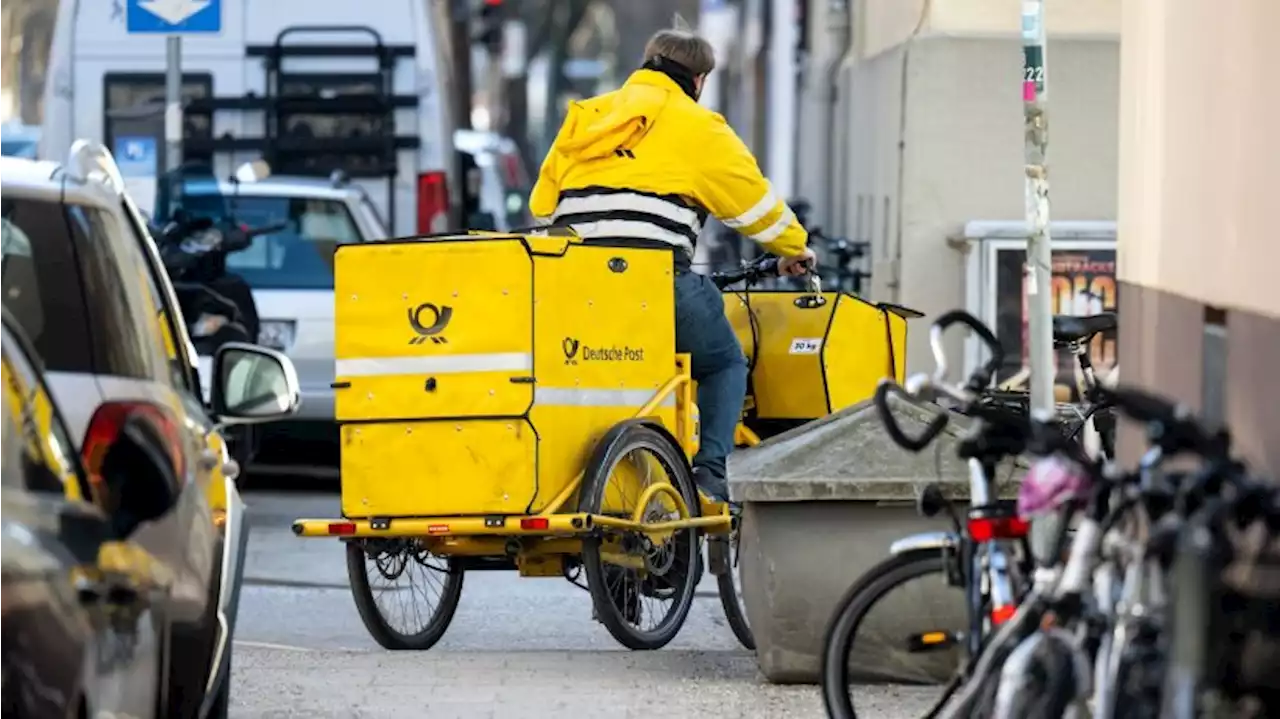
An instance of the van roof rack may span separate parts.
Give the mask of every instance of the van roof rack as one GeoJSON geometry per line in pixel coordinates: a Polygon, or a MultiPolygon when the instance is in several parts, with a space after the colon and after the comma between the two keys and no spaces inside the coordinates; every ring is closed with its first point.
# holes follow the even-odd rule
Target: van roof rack
{"type": "Polygon", "coordinates": [[[229,133],[213,138],[188,138],[184,141],[191,150],[211,152],[257,152],[280,174],[328,176],[340,169],[349,177],[385,177],[388,185],[388,216],[395,217],[395,182],[398,150],[419,148],[421,139],[415,135],[395,133],[395,109],[418,107],[418,96],[394,94],[394,73],[398,61],[415,57],[414,45],[388,45],[374,28],[361,25],[299,25],[282,28],[271,45],[248,45],[244,55],[262,58],[266,74],[264,97],[250,92],[240,96],[193,99],[187,106],[191,111],[254,110],[264,111],[264,134],[259,137],[235,137],[229,133]],[[327,58],[332,57],[372,57],[379,63],[376,72],[287,72],[282,67],[286,58],[327,58]],[[314,136],[310,123],[298,121],[301,116],[346,116],[366,116],[373,132],[342,137],[314,136]],[[286,43],[290,36],[307,35],[366,35],[370,41],[363,43],[286,43]]]}

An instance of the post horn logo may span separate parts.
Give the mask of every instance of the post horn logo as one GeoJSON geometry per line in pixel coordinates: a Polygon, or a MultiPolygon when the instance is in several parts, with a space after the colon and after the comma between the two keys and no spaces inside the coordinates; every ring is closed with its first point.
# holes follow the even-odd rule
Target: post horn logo
{"type": "Polygon", "coordinates": [[[576,365],[577,361],[576,357],[579,349],[579,340],[567,337],[562,341],[562,348],[565,355],[565,365],[576,365]]]}
{"type": "Polygon", "coordinates": [[[423,303],[408,310],[408,320],[411,327],[418,336],[409,340],[409,345],[420,345],[429,339],[433,344],[447,344],[447,338],[438,335],[448,326],[452,316],[452,308],[448,306],[438,307],[431,303],[423,303]],[[428,312],[430,317],[430,323],[423,323],[424,316],[428,312]]]}

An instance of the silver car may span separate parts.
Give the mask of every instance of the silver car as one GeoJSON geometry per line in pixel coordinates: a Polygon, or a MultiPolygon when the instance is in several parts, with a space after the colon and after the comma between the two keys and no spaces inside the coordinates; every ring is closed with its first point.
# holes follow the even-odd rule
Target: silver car
{"type": "Polygon", "coordinates": [[[256,236],[248,249],[227,256],[226,270],[242,277],[251,288],[260,322],[259,343],[287,354],[298,374],[303,399],[299,412],[288,425],[274,426],[264,435],[262,457],[270,458],[272,439],[310,434],[310,429],[327,438],[333,433],[334,395],[331,385],[334,379],[333,255],[337,245],[386,239],[385,223],[363,189],[337,174],[329,179],[291,176],[271,176],[252,182],[193,183],[184,190],[184,203],[198,205],[202,192],[218,199],[199,211],[231,209],[236,221],[252,227],[285,226],[282,231],[256,236]]]}
{"type": "MultiPolygon", "coordinates": [[[[3,246],[2,280],[6,362],[10,362],[9,345],[19,333],[30,343],[29,362],[39,362],[72,450],[80,453],[90,480],[100,483],[106,466],[105,449],[135,416],[143,419],[154,434],[160,456],[172,457],[175,486],[165,488],[173,500],[166,511],[131,535],[147,564],[158,570],[154,605],[169,643],[160,676],[168,678],[168,705],[157,708],[161,717],[225,716],[230,682],[231,642],[237,614],[248,530],[237,486],[238,468],[230,458],[219,425],[284,418],[296,405],[296,380],[287,359],[278,353],[241,344],[238,354],[251,360],[258,355],[278,367],[287,403],[245,418],[227,410],[227,399],[237,376],[234,367],[218,366],[214,407],[203,405],[195,371],[195,352],[156,247],[130,197],[108,150],[82,140],[73,145],[65,164],[0,157],[3,246]]],[[[229,362],[227,351],[214,364],[229,362]]]]}

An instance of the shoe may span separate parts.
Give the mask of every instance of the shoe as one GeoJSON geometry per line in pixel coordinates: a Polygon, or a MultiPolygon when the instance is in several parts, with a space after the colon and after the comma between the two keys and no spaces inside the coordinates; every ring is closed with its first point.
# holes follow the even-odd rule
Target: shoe
{"type": "Polygon", "coordinates": [[[728,503],[728,493],[727,478],[719,477],[702,467],[695,467],[692,472],[696,488],[718,503],[728,503]]]}

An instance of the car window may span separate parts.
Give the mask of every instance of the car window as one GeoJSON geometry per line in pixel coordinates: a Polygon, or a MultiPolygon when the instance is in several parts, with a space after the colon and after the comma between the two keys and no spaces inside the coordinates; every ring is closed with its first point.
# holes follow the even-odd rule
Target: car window
{"type": "Polygon", "coordinates": [[[3,255],[0,282],[3,294],[3,305],[16,319],[22,330],[34,345],[48,371],[93,373],[90,333],[69,225],[58,202],[10,197],[0,200],[3,218],[3,255]]]}
{"type": "Polygon", "coordinates": [[[5,437],[4,452],[18,452],[16,469],[20,467],[20,477],[9,476],[10,457],[6,457],[6,475],[3,483],[8,486],[22,486],[29,491],[63,495],[70,499],[89,499],[91,495],[86,479],[74,455],[74,446],[56,409],[48,389],[40,379],[35,368],[11,350],[7,350],[0,365],[0,371],[3,375],[5,422],[12,425],[13,438],[5,437]]]}
{"type": "Polygon", "coordinates": [[[157,327],[137,324],[136,319],[145,313],[138,281],[122,271],[119,253],[126,250],[114,217],[97,208],[33,199],[7,198],[2,202],[4,242],[3,277],[4,306],[13,314],[49,370],[103,374],[142,379],[169,380],[163,357],[163,336],[157,327]]]}
{"type": "Polygon", "coordinates": [[[183,331],[176,322],[181,312],[175,312],[168,302],[160,284],[163,280],[158,273],[162,271],[156,264],[149,248],[144,245],[153,241],[145,229],[141,229],[129,216],[129,208],[122,202],[122,210],[125,214],[127,228],[135,243],[138,256],[138,271],[141,285],[147,289],[147,298],[151,304],[147,314],[154,317],[157,331],[162,337],[172,383],[175,387],[191,389],[190,375],[185,352],[179,343],[185,341],[183,331]]]}
{"type": "Polygon", "coordinates": [[[95,373],[137,379],[170,382],[169,370],[164,358],[163,340],[154,322],[142,323],[140,319],[154,317],[155,309],[144,301],[144,294],[133,271],[138,265],[116,219],[101,209],[74,204],[65,206],[80,267],[96,362],[95,373]]]}
{"type": "Polygon", "coordinates": [[[201,204],[201,197],[189,195],[183,201],[183,209],[197,216],[210,216],[223,212],[225,207],[234,206],[235,221],[251,228],[283,226],[280,231],[255,236],[248,248],[227,256],[226,268],[243,278],[250,287],[257,289],[333,289],[333,256],[337,245],[360,242],[362,237],[345,203],[339,200],[310,198],[272,197],[240,197],[226,204],[221,196],[207,194],[205,204],[201,204]]]}

